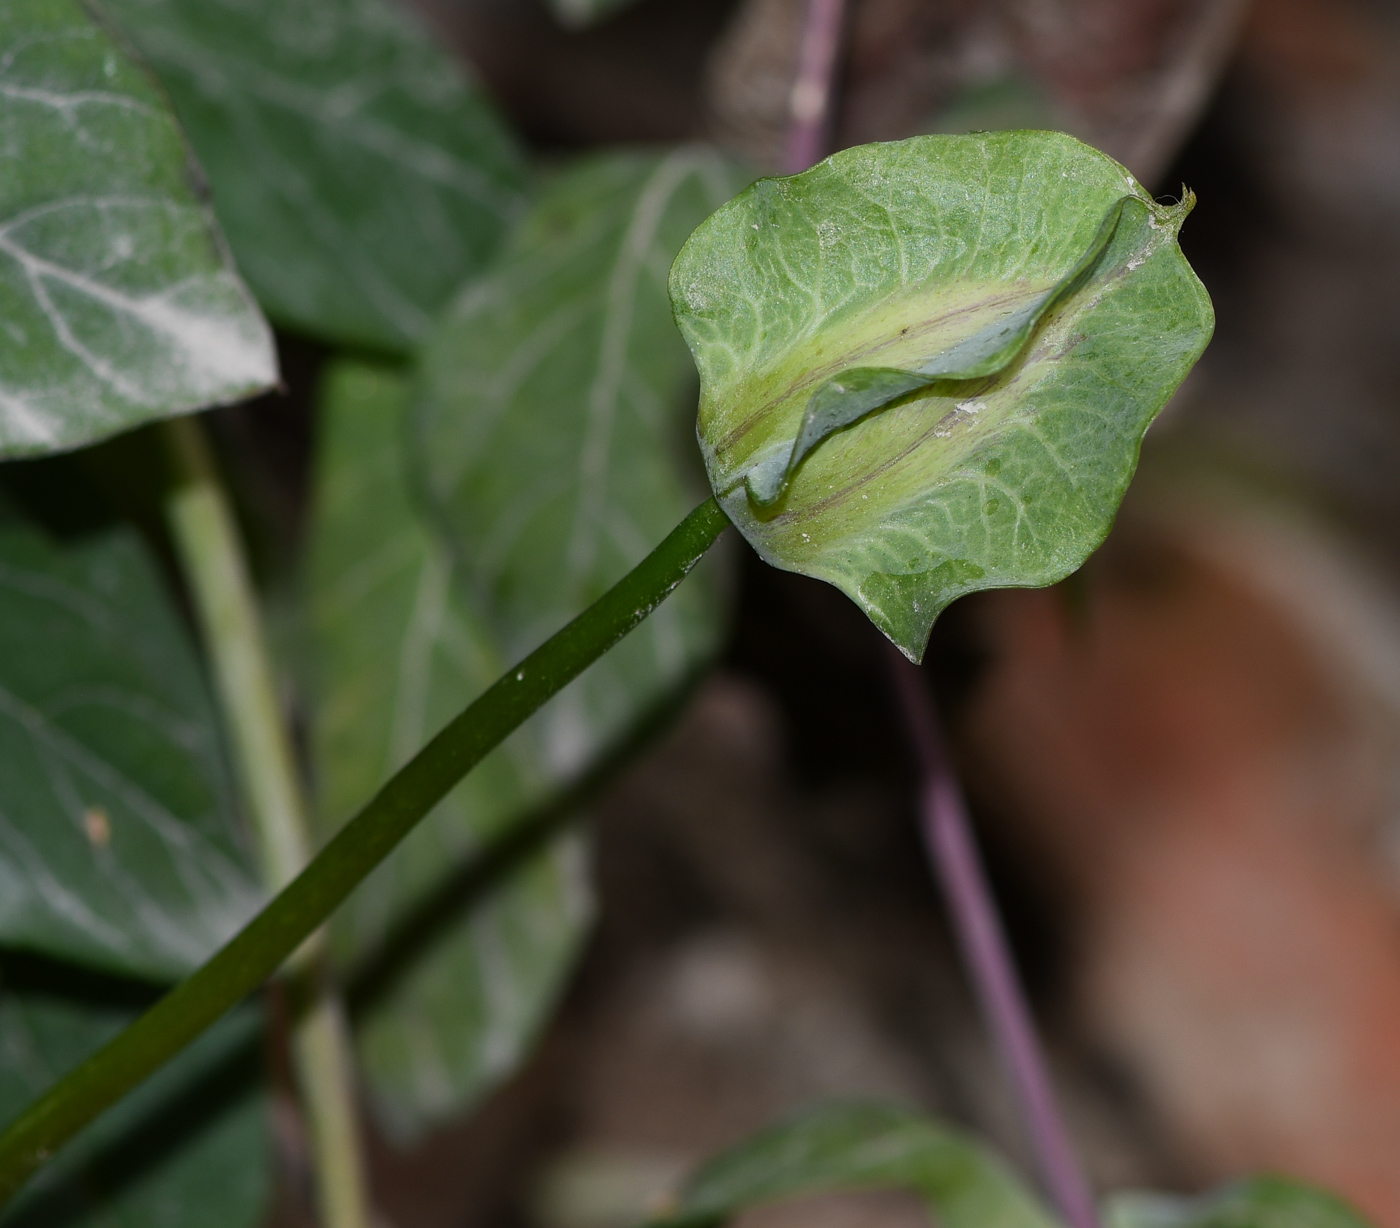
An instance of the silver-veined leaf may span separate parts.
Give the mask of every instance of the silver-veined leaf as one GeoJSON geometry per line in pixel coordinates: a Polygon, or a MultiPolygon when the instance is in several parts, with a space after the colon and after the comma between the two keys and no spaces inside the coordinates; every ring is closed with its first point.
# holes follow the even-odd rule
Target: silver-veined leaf
{"type": "Polygon", "coordinates": [[[145,421],[244,398],[276,382],[276,362],[269,330],[231,266],[176,123],[159,89],[91,19],[79,0],[8,0],[0,9],[0,386],[0,458],[78,447],[145,421]]]}
{"type": "Polygon", "coordinates": [[[711,485],[741,532],[769,563],[829,581],[847,593],[908,656],[919,657],[936,616],[957,596],[983,588],[1051,584],[1075,569],[1105,536],[1134,468],[1143,433],[1203,350],[1214,326],[1210,301],[1176,245],[1177,232],[1193,200],[1158,206],[1120,164],[1062,133],[1014,132],[930,137],[846,150],[800,176],[760,181],[698,228],[676,261],[670,281],[677,317],[701,372],[699,431],[711,485]]]}
{"type": "Polygon", "coordinates": [[[723,1224],[750,1207],[811,1194],[897,1187],[917,1194],[941,1228],[1057,1228],[1054,1220],[998,1157],[964,1133],[911,1110],[875,1104],[825,1106],[790,1119],[741,1142],[706,1163],[687,1183],[675,1208],[652,1228],[709,1228],[723,1224]]]}
{"type": "Polygon", "coordinates": [[[480,269],[524,204],[524,159],[515,141],[465,70],[397,5],[380,0],[107,0],[108,5],[160,76],[210,181],[215,207],[242,270],[269,314],[280,323],[332,340],[394,352],[408,349],[463,280],[480,269]]]}
{"type": "MultiPolygon", "coordinates": [[[[463,579],[509,660],[524,655],[589,605],[643,558],[704,495],[689,427],[694,377],[667,301],[665,277],[675,253],[695,225],[733,193],[739,182],[733,167],[709,149],[686,147],[664,154],[609,154],[588,159],[557,178],[514,234],[504,254],[488,275],[466,289],[426,344],[416,389],[417,467],[463,567],[463,579]]],[[[706,564],[638,629],[556,700],[540,717],[546,751],[555,770],[572,771],[588,763],[717,648],[723,603],[713,564],[706,564]]]]}
{"type": "MultiPolygon", "coordinates": [[[[528,725],[464,779],[365,883],[340,912],[335,931],[344,964],[392,948],[391,966],[356,1012],[357,1044],[372,1098],[383,1122],[400,1138],[468,1108],[510,1071],[525,1054],[561,990],[592,916],[591,897],[581,836],[559,836],[472,898],[453,879],[490,837],[519,822],[558,787],[533,727],[528,725]],[[414,923],[424,910],[441,914],[426,928],[414,923]],[[424,930],[407,943],[395,938],[406,928],[424,930]],[[433,901],[449,895],[445,911],[433,901]]],[[[453,559],[410,494],[406,454],[406,379],[391,370],[346,362],[330,369],[322,398],[310,578],[316,668],[313,744],[322,822],[327,834],[349,818],[385,780],[508,665],[497,640],[463,600],[453,559]]]]}
{"type": "Polygon", "coordinates": [[[120,526],[61,540],[7,512],[0,516],[0,942],[122,973],[169,979],[188,973],[242,926],[263,901],[246,850],[241,843],[213,705],[187,637],[152,561],[133,531],[120,526]]]}

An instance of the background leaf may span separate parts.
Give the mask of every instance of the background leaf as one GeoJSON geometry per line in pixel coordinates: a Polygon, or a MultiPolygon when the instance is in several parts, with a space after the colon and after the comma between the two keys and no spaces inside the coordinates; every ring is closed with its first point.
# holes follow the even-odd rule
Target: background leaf
{"type": "Polygon", "coordinates": [[[1054,1228],[1055,1223],[1000,1160],[967,1136],[916,1112],[884,1105],[841,1105],[816,1109],[747,1139],[704,1165],[686,1185],[675,1211],[656,1224],[692,1228],[722,1224],[752,1206],[813,1193],[876,1188],[904,1188],[921,1196],[936,1223],[946,1228],[1054,1228]]]}
{"type": "MultiPolygon", "coordinates": [[[[401,1137],[468,1106],[515,1066],[552,1008],[592,917],[584,852],[578,836],[560,836],[477,899],[456,877],[486,839],[518,821],[557,788],[533,723],[508,740],[446,798],[354,895],[339,915],[336,933],[345,962],[374,953],[381,968],[356,997],[359,1051],[376,1105],[385,1123],[401,1137]]],[[[323,393],[310,577],[317,669],[313,738],[323,827],[328,834],[354,813],[391,774],[502,671],[509,662],[460,593],[453,560],[410,498],[405,453],[406,380],[386,369],[342,362],[329,371],[323,393]]]]}
{"type": "Polygon", "coordinates": [[[266,310],[277,322],[335,341],[397,352],[409,348],[464,278],[478,270],[523,205],[524,163],[516,143],[459,64],[401,11],[378,0],[108,0],[109,6],[160,76],[210,180],[213,202],[242,269],[266,310]]]}
{"type": "Polygon", "coordinates": [[[671,280],[677,316],[701,371],[700,435],[712,484],[732,519],[763,558],[777,566],[827,580],[847,593],[908,656],[920,656],[937,613],[963,593],[991,587],[1044,585],[1065,577],[1103,540],[1131,476],[1144,430],[1203,350],[1214,324],[1209,299],[1178,249],[1175,236],[1189,206],[1159,207],[1119,164],[1062,133],[1016,132],[920,138],[847,150],[798,177],[761,181],[699,228],[677,260],[671,280]],[[1042,319],[1018,359],[986,379],[949,380],[907,397],[829,437],[805,460],[776,509],[760,510],[748,498],[742,480],[752,469],[786,461],[813,389],[849,367],[916,368],[1035,301],[1076,265],[1125,190],[1127,199],[1108,245],[1082,284],[1042,319]]]}
{"type": "Polygon", "coordinates": [[[1367,1228],[1367,1222],[1335,1195],[1306,1183],[1279,1176],[1259,1176],[1232,1183],[1203,1196],[1192,1198],[1161,1194],[1129,1192],[1112,1196],[1105,1202],[1105,1228],[1367,1228]]]}
{"type": "MultiPolygon", "coordinates": [[[[271,1186],[268,1104],[260,1088],[260,1011],[245,1007],[219,1024],[61,1151],[0,1215],[4,1228],[252,1228],[263,1218],[271,1186]]],[[[141,987],[116,985],[7,956],[0,986],[0,1122],[8,1123],[52,1083],[127,1025],[150,998],[141,987]]]]}
{"type": "MultiPolygon", "coordinates": [[[[415,394],[417,463],[477,605],[509,661],[531,650],[615,583],[670,531],[703,495],[690,434],[693,375],[666,298],[665,273],[686,235],[739,185],[735,170],[712,151],[690,146],[662,155],[616,154],[592,158],[558,177],[514,234],[499,263],[460,297],[426,345],[415,394]]],[[[723,601],[714,564],[706,563],[665,605],[540,715],[540,735],[552,770],[568,774],[588,763],[717,649],[723,601]]]]}
{"type": "Polygon", "coordinates": [[[568,26],[578,28],[586,27],[596,23],[637,2],[637,0],[549,0],[550,6],[560,22],[568,26]]]}
{"type": "Polygon", "coordinates": [[[128,974],[170,979],[189,971],[241,926],[262,902],[248,856],[238,837],[230,788],[209,695],[189,643],[145,549],[129,527],[109,527],[59,540],[8,512],[0,520],[0,802],[0,941],[128,974]]]}
{"type": "Polygon", "coordinates": [[[150,419],[244,398],[276,381],[276,362],[269,331],[226,257],[210,212],[200,198],[182,139],[160,91],[89,18],[77,0],[7,0],[0,13],[0,220],[0,457],[76,447],[150,419]]]}

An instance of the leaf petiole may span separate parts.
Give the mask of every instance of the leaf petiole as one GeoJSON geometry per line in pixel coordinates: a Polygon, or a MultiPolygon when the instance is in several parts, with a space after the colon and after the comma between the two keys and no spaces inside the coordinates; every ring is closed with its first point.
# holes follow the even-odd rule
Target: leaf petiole
{"type": "Polygon", "coordinates": [[[642,622],[677,587],[730,523],[714,497],[697,506],[648,556],[597,601],[499,679],[440,732],[321,850],[304,871],[216,954],[117,1037],[54,1085],[0,1136],[0,1205],[8,1201],[46,1160],[85,1125],[166,1062],[270,976],[462,777],[545,703],[642,622]]]}
{"type": "MultiPolygon", "coordinates": [[[[311,859],[310,826],[240,533],[198,417],[179,417],[161,425],[175,477],[166,502],[167,519],[193,603],[229,731],[267,888],[275,891],[289,884],[311,859]]],[[[310,1001],[292,1026],[291,1046],[314,1158],[315,1178],[323,1228],[367,1228],[371,1221],[355,1100],[351,1044],[343,1004],[329,973],[321,930],[297,952],[310,1001]]]]}

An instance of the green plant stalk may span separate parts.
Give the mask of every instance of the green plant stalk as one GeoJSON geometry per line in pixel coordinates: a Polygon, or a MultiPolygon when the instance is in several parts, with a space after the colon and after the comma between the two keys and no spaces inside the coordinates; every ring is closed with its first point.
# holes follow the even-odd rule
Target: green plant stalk
{"type": "MultiPolygon", "coordinates": [[[[198,419],[184,416],[161,426],[174,476],[165,511],[191,597],[233,745],[266,885],[274,892],[285,888],[310,861],[312,833],[239,531],[198,419]]],[[[320,1218],[324,1228],[370,1228],[371,1220],[359,1130],[350,1039],[344,1011],[317,931],[299,952],[297,975],[306,982],[307,1000],[291,1028],[292,1056],[311,1142],[320,1218]]]]}
{"type": "Polygon", "coordinates": [[[546,702],[643,621],[676,588],[730,523],[711,497],[689,514],[651,554],[585,611],[499,679],[440,732],[324,847],[303,872],[230,942],[116,1038],[54,1085],[0,1136],[0,1205],[9,1200],[39,1166],[87,1123],[166,1062],[272,974],[463,776],[546,702]]]}
{"type": "Polygon", "coordinates": [[[330,976],[324,955],[307,977],[312,995],[310,1002],[294,1020],[291,1039],[293,1061],[303,1108],[311,1136],[315,1191],[322,1224],[327,1228],[369,1228],[373,1223],[363,1153],[350,1030],[342,993],[330,976]]]}

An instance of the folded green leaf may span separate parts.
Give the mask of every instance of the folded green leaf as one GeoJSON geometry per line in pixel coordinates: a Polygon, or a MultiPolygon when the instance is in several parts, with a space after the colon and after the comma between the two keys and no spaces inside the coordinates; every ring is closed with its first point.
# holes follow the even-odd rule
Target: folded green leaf
{"type": "Polygon", "coordinates": [[[1109,1197],[1105,1209],[1105,1228],[1369,1228],[1368,1222],[1336,1196],[1317,1187],[1285,1177],[1265,1175],[1237,1181],[1197,1198],[1150,1193],[1126,1192],[1109,1197]]]}
{"type": "MultiPolygon", "coordinates": [[[[703,491],[703,479],[688,466],[691,368],[671,315],[664,281],[674,254],[695,225],[737,188],[735,170],[714,152],[688,146],[663,155],[615,154],[591,158],[558,177],[517,230],[501,260],[457,301],[425,348],[416,395],[415,460],[474,600],[510,660],[549,636],[635,565],[685,514],[703,491]]],[[[716,650],[723,606],[714,570],[707,564],[666,605],[540,715],[541,733],[552,770],[566,774],[581,770],[716,650]]]]}
{"type": "Polygon", "coordinates": [[[1014,132],[921,138],[848,150],[797,177],[760,181],[697,229],[675,263],[670,284],[676,315],[701,372],[699,432],[711,483],[740,532],[772,564],[825,579],[846,591],[908,656],[919,657],[937,613],[963,593],[996,586],[1049,584],[1071,572],[1104,537],[1134,468],[1143,432],[1202,351],[1214,326],[1210,302],[1176,245],[1176,234],[1191,205],[1157,206],[1122,166],[1063,133],[1014,132]]]}
{"type": "Polygon", "coordinates": [[[966,381],[993,375],[1004,369],[1024,348],[1034,328],[1051,308],[1073,291],[1102,254],[1117,226],[1126,199],[1120,199],[1108,210],[1090,247],[1071,270],[1046,292],[992,320],[970,336],[926,358],[914,358],[910,369],[852,367],[819,386],[811,397],[785,466],[752,469],[745,478],[751,500],[763,507],[774,503],[784,494],[798,465],[827,437],[900,398],[941,381],[966,381]]]}
{"type": "Polygon", "coordinates": [[[0,941],[127,974],[173,979],[198,965],[255,913],[263,898],[236,829],[230,785],[221,753],[216,718],[197,662],[154,566],[133,531],[120,527],[57,541],[8,513],[0,519],[0,941]]]}
{"type": "Polygon", "coordinates": [[[812,1194],[878,1188],[901,1188],[919,1195],[940,1228],[1055,1228],[1056,1223],[997,1157],[969,1137],[919,1113],[884,1105],[841,1105],[817,1109],[760,1133],[711,1160],[688,1182],[675,1209],[652,1228],[709,1228],[723,1224],[751,1206],[812,1194]]]}
{"type": "MultiPolygon", "coordinates": [[[[472,1106],[521,1060],[554,1003],[587,931],[592,911],[586,860],[577,835],[556,839],[477,899],[454,887],[453,875],[485,841],[542,803],[559,786],[533,726],[526,726],[461,783],[341,909],[334,933],[346,966],[393,945],[394,967],[356,1014],[358,1047],[373,1101],[384,1124],[400,1139],[472,1106]],[[454,899],[429,926],[414,926],[413,917],[444,892],[454,899]],[[403,927],[419,930],[406,945],[394,940],[403,927]]],[[[407,483],[405,378],[390,369],[340,362],[327,375],[321,406],[310,578],[316,672],[312,733],[323,833],[329,835],[436,731],[495,679],[505,665],[499,644],[462,598],[452,558],[416,505],[407,483]]]]}
{"type": "MultiPolygon", "coordinates": [[[[246,1007],[218,1025],[176,1060],[65,1147],[0,1216],[3,1228],[255,1228],[264,1217],[271,1186],[270,1106],[261,1090],[258,1032],[260,1012],[246,1007]]],[[[141,996],[101,982],[88,983],[71,973],[15,971],[11,959],[0,970],[0,1120],[8,1123],[53,1081],[99,1047],[137,1014],[141,996]]]]}
{"type": "Polygon", "coordinates": [[[509,222],[524,207],[524,159],[516,143],[461,66],[396,6],[378,0],[105,0],[158,73],[210,180],[214,204],[243,272],[274,320],[330,340],[402,353],[413,344],[457,287],[495,252],[509,222]]]}
{"type": "Polygon", "coordinates": [[[0,125],[6,134],[0,158],[0,457],[74,448],[146,421],[248,396],[276,382],[276,362],[269,331],[229,262],[172,114],[159,90],[90,17],[78,0],[8,0],[0,9],[0,125]]]}

